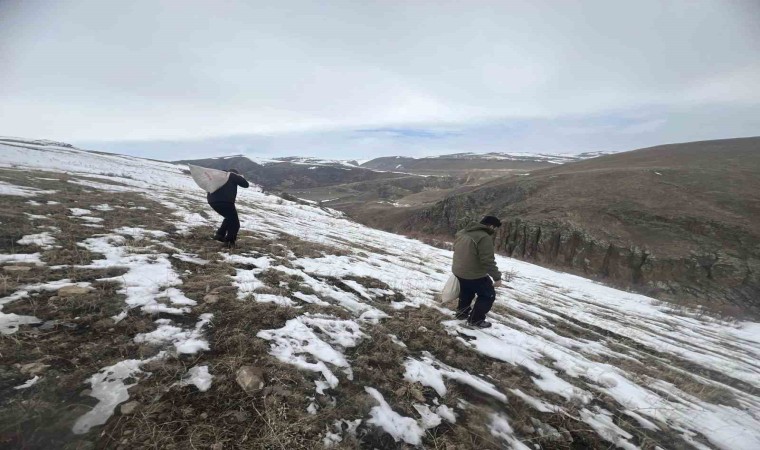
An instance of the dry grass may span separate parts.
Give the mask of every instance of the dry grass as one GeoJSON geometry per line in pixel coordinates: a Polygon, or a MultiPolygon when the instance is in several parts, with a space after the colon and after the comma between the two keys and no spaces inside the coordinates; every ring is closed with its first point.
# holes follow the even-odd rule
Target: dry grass
{"type": "MultiPolygon", "coordinates": [[[[215,314],[205,332],[211,350],[196,355],[173,356],[146,364],[138,384],[129,390],[130,400],[140,402],[133,414],[115,413],[106,424],[79,438],[69,433],[74,420],[95,404],[84,381],[99,369],[125,359],[151,357],[159,350],[156,346],[134,344],[134,335],[155,330],[155,318],[133,310],[117,325],[110,318],[125,305],[117,284],[96,280],[120,275],[124,269],[97,270],[69,267],[54,272],[45,267],[0,279],[3,296],[24,284],[65,278],[93,283],[95,290],[81,297],[61,298],[52,291],[6,305],[4,311],[61,321],[45,327],[24,327],[16,334],[0,339],[0,447],[14,448],[119,449],[257,448],[278,449],[320,448],[322,438],[336,420],[366,419],[375,402],[364,392],[365,385],[377,388],[397,413],[416,418],[415,403],[433,404],[434,398],[453,408],[461,398],[471,403],[467,409],[457,409],[457,424],[444,423],[428,431],[423,441],[426,448],[468,450],[473,448],[496,449],[505,446],[487,430],[491,410],[505,413],[520,440],[544,449],[606,448],[611,445],[578,419],[578,406],[537,390],[527,370],[482,356],[445,331],[441,322],[451,318],[432,308],[394,310],[387,303],[404,299],[400,294],[374,299],[373,305],[391,316],[376,325],[363,327],[367,337],[345,353],[355,374],[352,381],[339,371],[340,385],[317,396],[314,383],[321,375],[284,364],[269,354],[270,344],[255,336],[260,330],[280,328],[303,313],[319,313],[347,319],[353,315],[338,306],[303,305],[298,309],[239,299],[230,278],[238,267],[220,260],[220,244],[209,239],[212,229],[199,228],[186,235],[170,234],[170,243],[211,262],[203,266],[170,258],[173,268],[182,275],[182,292],[199,303],[190,315],[171,319],[191,327],[202,312],[215,314]],[[445,364],[468,371],[494,384],[502,393],[514,388],[563,406],[566,413],[540,413],[514,395],[506,405],[467,386],[447,380],[447,394],[440,400],[433,389],[404,381],[404,362],[407,357],[418,357],[426,351],[445,364]],[[34,389],[15,394],[10,388],[27,380],[12,364],[40,361],[51,366],[44,377],[55,382],[42,382],[34,389]],[[264,370],[267,388],[248,395],[234,381],[239,367],[251,364],[264,370]],[[210,391],[200,392],[194,387],[176,385],[192,366],[207,365],[214,378],[210,391]],[[536,419],[557,429],[563,437],[557,440],[537,432],[536,419]],[[306,409],[313,400],[321,407],[318,415],[309,415],[306,409]],[[396,344],[387,334],[394,334],[408,345],[407,349],[396,344]],[[210,293],[216,296],[214,303],[203,300],[210,293]]],[[[93,234],[125,225],[173,232],[165,219],[171,211],[136,194],[83,193],[80,187],[57,182],[37,186],[61,191],[54,198],[63,204],[43,208],[51,214],[50,224],[60,228],[58,248],[44,251],[43,258],[48,264],[81,265],[98,258],[76,244],[93,234]],[[67,207],[87,208],[100,202],[125,208],[95,214],[104,218],[104,230],[85,227],[80,221],[69,219],[67,207]],[[126,206],[144,206],[150,210],[130,210],[126,206]]],[[[240,243],[257,256],[266,255],[287,266],[290,255],[307,258],[348,254],[343,250],[285,235],[274,241],[243,235],[240,243]]],[[[627,368],[635,373],[672,382],[685,391],[720,404],[734,405],[731,391],[679,384],[677,371],[667,372],[667,367],[655,363],[627,368]]],[[[19,250],[14,243],[23,235],[38,231],[27,218],[10,212],[28,208],[24,199],[14,199],[0,210],[4,225],[1,244],[6,252],[19,250]]],[[[614,412],[616,424],[635,435],[633,442],[646,450],[657,444],[671,448],[680,438],[663,443],[619,413],[613,400],[599,394],[591,403],[614,412]]],[[[355,438],[347,436],[337,448],[409,448],[378,428],[363,424],[355,438]]],[[[313,294],[300,277],[268,269],[259,274],[267,292],[288,296],[297,291],[313,294]]],[[[565,336],[597,340],[610,337],[643,352],[634,343],[569,320],[555,323],[555,332],[565,336]]],[[[388,285],[370,277],[345,277],[369,288],[388,289],[388,285]]],[[[337,288],[354,292],[342,279],[320,277],[337,288]]],[[[129,241],[135,248],[149,243],[129,241]]],[[[566,379],[573,384],[583,380],[566,379]]]]}

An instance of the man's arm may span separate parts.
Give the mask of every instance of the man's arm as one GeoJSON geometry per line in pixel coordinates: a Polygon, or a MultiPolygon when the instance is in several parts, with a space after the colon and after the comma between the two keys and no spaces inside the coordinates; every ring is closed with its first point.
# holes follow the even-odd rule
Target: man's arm
{"type": "Polygon", "coordinates": [[[244,188],[248,188],[249,186],[249,182],[243,177],[234,173],[229,174],[233,177],[237,185],[244,188]]]}
{"type": "Polygon", "coordinates": [[[489,237],[484,237],[477,243],[478,250],[478,254],[481,264],[494,281],[497,282],[501,280],[501,274],[496,263],[495,258],[493,240],[489,237]]]}

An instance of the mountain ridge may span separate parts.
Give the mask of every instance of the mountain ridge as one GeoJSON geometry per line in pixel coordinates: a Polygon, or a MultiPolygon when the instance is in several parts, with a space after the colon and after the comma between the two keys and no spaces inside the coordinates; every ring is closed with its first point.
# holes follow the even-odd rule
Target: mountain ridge
{"type": "Polygon", "coordinates": [[[0,142],[0,264],[7,275],[0,289],[0,331],[11,338],[1,339],[0,445],[11,448],[144,448],[244,446],[252,448],[401,448],[409,446],[496,449],[537,444],[548,449],[625,447],[685,448],[696,443],[703,448],[754,450],[760,443],[760,368],[760,323],[722,320],[694,308],[676,308],[653,299],[502,256],[496,260],[507,276],[488,319],[495,325],[486,331],[467,327],[435,296],[450,274],[451,252],[352,222],[338,211],[292,202],[252,188],[239,190],[238,207],[242,225],[238,250],[229,253],[210,237],[220,219],[206,206],[205,195],[180,166],[137,158],[33,144],[7,146],[0,142]]]}

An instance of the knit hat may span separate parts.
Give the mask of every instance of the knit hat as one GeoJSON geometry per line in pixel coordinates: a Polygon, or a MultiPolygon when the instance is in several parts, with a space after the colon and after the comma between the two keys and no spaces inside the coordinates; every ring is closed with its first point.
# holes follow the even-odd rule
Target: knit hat
{"type": "Polygon", "coordinates": [[[501,222],[497,217],[493,216],[485,216],[480,222],[480,224],[492,226],[499,227],[501,226],[501,222]]]}

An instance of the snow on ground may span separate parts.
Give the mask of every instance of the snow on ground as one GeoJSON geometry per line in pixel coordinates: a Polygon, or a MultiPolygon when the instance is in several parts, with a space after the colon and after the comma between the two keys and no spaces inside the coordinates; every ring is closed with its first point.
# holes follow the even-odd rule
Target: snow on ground
{"type": "Polygon", "coordinates": [[[15,333],[20,325],[41,323],[41,320],[32,316],[18,315],[13,313],[9,314],[3,312],[2,310],[5,305],[28,297],[40,291],[55,291],[63,287],[73,286],[82,287],[88,287],[91,283],[85,282],[72,283],[70,279],[64,279],[45,283],[39,283],[23,286],[11,295],[0,298],[0,333],[6,335],[15,333]]]}
{"type": "Polygon", "coordinates": [[[17,243],[21,245],[35,245],[40,247],[44,249],[49,249],[53,247],[56,241],[50,232],[42,232],[42,233],[27,235],[18,240],[17,243]]]}
{"type": "Polygon", "coordinates": [[[196,254],[181,252],[177,252],[179,253],[172,254],[172,257],[177,259],[181,261],[192,263],[198,265],[208,265],[209,261],[201,258],[196,254]]]}
{"type": "Polygon", "coordinates": [[[87,209],[77,208],[68,208],[71,213],[72,216],[85,216],[91,214],[91,211],[87,209]]]}
{"type": "Polygon", "coordinates": [[[327,316],[317,316],[306,314],[297,318],[289,320],[281,329],[259,331],[257,336],[271,342],[271,354],[285,363],[292,364],[301,369],[321,373],[325,380],[316,380],[317,392],[322,394],[326,387],[335,388],[340,383],[331,366],[337,368],[344,372],[348,380],[353,379],[353,372],[348,361],[341,350],[356,346],[361,339],[365,336],[359,324],[353,321],[339,319],[327,316]]]}
{"type": "Polygon", "coordinates": [[[178,384],[181,386],[194,385],[199,391],[204,392],[211,388],[213,377],[208,370],[208,366],[195,366],[189,369],[187,375],[178,384]]]}
{"type": "Polygon", "coordinates": [[[419,445],[425,432],[423,427],[419,425],[415,419],[403,416],[394,411],[379,392],[375,389],[370,387],[366,387],[365,391],[380,404],[372,408],[370,412],[370,418],[366,421],[381,428],[391,435],[397,441],[403,441],[412,445],[419,445]]]}
{"type": "MultiPolygon", "coordinates": [[[[498,405],[519,400],[539,412],[566,412],[556,399],[580,406],[578,420],[584,422],[609,443],[625,449],[635,447],[632,436],[611,420],[613,412],[591,402],[601,394],[644,429],[668,431],[699,447],[728,449],[760,449],[760,335],[760,323],[729,322],[686,311],[675,314],[667,305],[644,296],[612,289],[579,277],[500,257],[499,268],[516,274],[506,287],[498,289],[490,330],[473,330],[452,319],[442,322],[447,333],[472,352],[525,370],[531,394],[516,388],[503,392],[480,374],[444,364],[432,353],[409,357],[402,368],[408,380],[420,381],[443,395],[448,381],[464,384],[493,398],[498,405]],[[658,377],[658,373],[633,373],[637,361],[677,374],[682,381],[728,392],[735,401],[727,404],[704,399],[658,377]],[[541,392],[553,395],[554,403],[538,397],[541,392]]],[[[445,311],[433,299],[448,277],[452,252],[433,248],[419,242],[351,223],[339,212],[290,202],[255,189],[239,190],[242,246],[246,235],[277,241],[280,236],[292,236],[339,252],[310,258],[292,256],[285,265],[263,254],[224,254],[223,259],[237,267],[231,283],[237,287],[240,300],[339,306],[353,315],[351,320],[305,313],[287,322],[282,328],[262,331],[257,336],[270,342],[270,353],[282,361],[317,375],[316,389],[318,393],[352,379],[351,363],[344,352],[366,337],[373,326],[389,317],[375,305],[380,297],[395,293],[391,307],[398,310],[426,305],[445,311]],[[255,291],[264,284],[257,278],[266,269],[299,277],[314,293],[275,298],[255,291]],[[368,288],[356,280],[365,277],[387,284],[387,289],[368,288]]],[[[205,195],[177,165],[122,156],[85,152],[70,148],[31,143],[9,146],[0,144],[3,155],[0,166],[68,173],[70,182],[108,192],[139,192],[173,210],[173,221],[178,233],[218,224],[216,216],[206,214],[205,195]]],[[[181,281],[165,255],[148,246],[172,237],[121,228],[88,238],[81,245],[103,257],[86,266],[92,268],[124,267],[128,272],[113,279],[127,298],[125,307],[172,314],[187,314],[195,303],[180,292],[181,281]],[[144,240],[147,247],[125,247],[124,235],[144,240]]],[[[439,420],[456,421],[453,411],[443,405],[418,405],[416,418],[399,415],[376,388],[365,388],[376,405],[364,422],[384,430],[397,440],[413,444],[421,442],[426,427],[439,420]]],[[[126,360],[103,369],[90,380],[98,406],[78,421],[74,431],[83,432],[106,421],[117,405],[128,397],[126,380],[136,378],[144,361],[126,360]]],[[[187,330],[167,319],[159,319],[156,330],[138,337],[176,349],[203,349],[203,319],[187,330]]],[[[504,411],[493,410],[488,425],[491,434],[513,448],[524,448],[504,411]]],[[[0,183],[0,195],[42,195],[39,190],[0,183]]],[[[0,256],[0,263],[41,263],[39,254],[0,256]]],[[[340,443],[344,425],[341,421],[335,431],[327,431],[324,442],[340,443]]],[[[208,379],[200,367],[186,378],[190,380],[208,379]]],[[[194,257],[177,250],[173,257],[192,262],[194,257]]],[[[71,210],[75,217],[90,217],[91,210],[71,210]]],[[[44,216],[29,215],[30,219],[48,219],[44,216]]],[[[463,398],[459,406],[472,407],[463,398]]]]}
{"type": "Polygon", "coordinates": [[[25,186],[19,186],[11,184],[6,182],[0,181],[0,196],[12,196],[31,197],[48,194],[53,194],[57,192],[53,190],[43,190],[31,187],[25,186]]]}
{"type": "Polygon", "coordinates": [[[128,389],[137,383],[125,384],[124,379],[134,379],[141,373],[140,366],[145,361],[132,359],[122,361],[102,369],[89,380],[92,390],[91,396],[96,398],[99,402],[93,409],[77,419],[72,429],[75,434],[82,434],[88,432],[92,427],[104,424],[112,415],[116,406],[125,401],[129,398],[128,389]]]}
{"type": "Polygon", "coordinates": [[[173,268],[166,254],[153,252],[145,248],[146,253],[131,253],[125,245],[125,240],[123,236],[115,234],[109,234],[87,239],[79,245],[94,253],[102,254],[104,258],[95,260],[91,263],[80,267],[84,268],[101,269],[117,267],[127,269],[126,274],[102,280],[119,283],[123,286],[118,292],[127,296],[126,305],[130,308],[140,307],[144,312],[153,313],[183,314],[190,310],[185,306],[193,301],[188,299],[179,291],[169,289],[182,284],[180,277],[173,268]]]}
{"type": "Polygon", "coordinates": [[[445,396],[447,391],[444,382],[444,378],[450,379],[469,386],[483,393],[493,397],[503,402],[507,402],[507,397],[496,389],[494,385],[480,378],[465,371],[451,367],[434,359],[428,352],[423,352],[422,360],[418,360],[411,358],[406,361],[404,378],[412,383],[418,382],[425,386],[432,387],[441,397],[445,396]]]}
{"type": "Polygon", "coordinates": [[[15,386],[14,389],[17,390],[26,389],[31,387],[37,383],[41,378],[38,376],[34,376],[34,377],[28,380],[24,383],[18,386],[15,386]]]}
{"type": "Polygon", "coordinates": [[[34,253],[30,254],[0,254],[0,264],[17,263],[29,264],[40,265],[40,266],[45,264],[40,260],[40,253],[34,253]]]}
{"type": "Polygon", "coordinates": [[[145,343],[157,345],[163,345],[170,344],[174,346],[178,354],[194,354],[201,350],[209,350],[209,344],[203,337],[203,329],[213,318],[212,314],[209,313],[201,315],[199,320],[194,329],[186,329],[172,324],[170,319],[157,319],[158,328],[152,332],[139,334],[133,340],[139,344],[145,343]]]}
{"type": "Polygon", "coordinates": [[[517,439],[512,428],[509,424],[507,418],[500,414],[495,413],[491,415],[491,420],[489,425],[489,429],[493,435],[500,438],[509,444],[511,449],[520,450],[529,450],[530,448],[517,439]]]}

